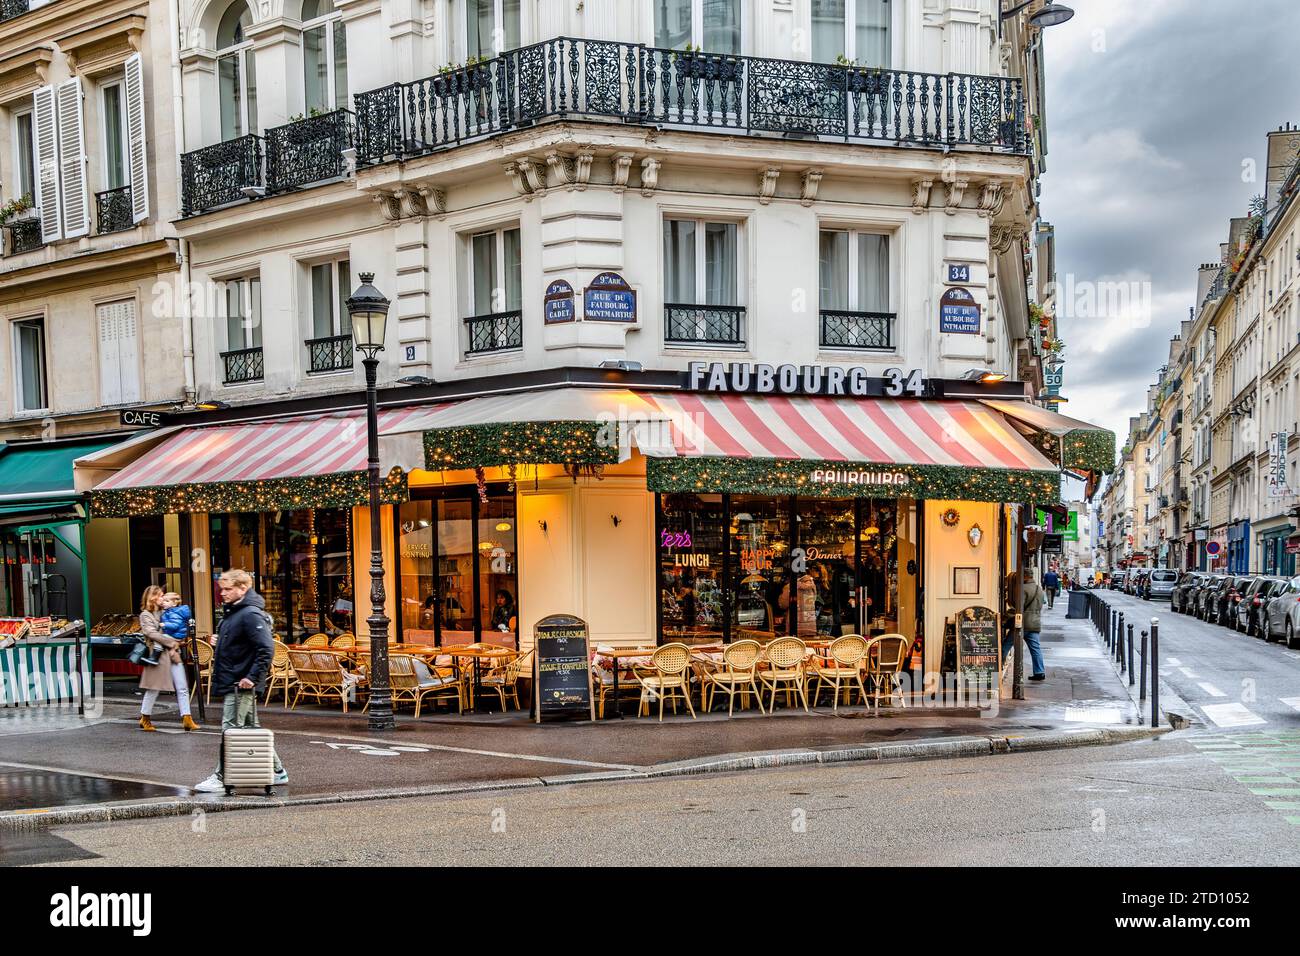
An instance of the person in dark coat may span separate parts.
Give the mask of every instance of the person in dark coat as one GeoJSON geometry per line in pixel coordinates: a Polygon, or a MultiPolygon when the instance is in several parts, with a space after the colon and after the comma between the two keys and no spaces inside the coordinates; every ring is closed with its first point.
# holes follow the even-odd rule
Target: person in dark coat
{"type": "Polygon", "coordinates": [[[1049,568],[1043,576],[1042,583],[1042,587],[1046,594],[1047,598],[1047,606],[1049,609],[1054,607],[1054,602],[1060,588],[1060,579],[1055,569],[1049,568]]]}
{"type": "MultiPolygon", "coordinates": [[[[223,617],[216,637],[212,676],[212,692],[223,699],[222,730],[260,727],[256,710],[256,687],[268,676],[275,649],[270,616],[265,612],[265,600],[252,589],[252,578],[245,570],[229,570],[221,575],[218,582],[223,602],[223,617]]],[[[195,787],[197,792],[220,792],[224,789],[221,766],[214,773],[195,787]]],[[[276,753],[274,757],[275,784],[288,784],[288,776],[276,753]]]]}

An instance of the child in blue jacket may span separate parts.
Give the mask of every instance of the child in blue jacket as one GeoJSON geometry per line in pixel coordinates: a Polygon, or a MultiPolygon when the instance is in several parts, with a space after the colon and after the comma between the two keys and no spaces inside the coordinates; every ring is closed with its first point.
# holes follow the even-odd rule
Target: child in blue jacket
{"type": "Polygon", "coordinates": [[[187,641],[189,636],[189,622],[193,616],[191,608],[187,605],[183,604],[181,595],[171,591],[163,596],[164,608],[161,615],[161,626],[164,633],[168,636],[183,642],[187,641]]]}

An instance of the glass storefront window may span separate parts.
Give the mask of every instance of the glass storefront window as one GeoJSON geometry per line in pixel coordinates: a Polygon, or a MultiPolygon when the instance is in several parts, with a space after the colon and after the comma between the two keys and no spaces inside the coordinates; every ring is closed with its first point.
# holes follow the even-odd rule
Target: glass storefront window
{"type": "Polygon", "coordinates": [[[434,560],[433,530],[433,501],[408,501],[399,506],[398,555],[401,600],[400,621],[404,640],[412,643],[435,644],[437,631],[438,599],[434,560]]]}
{"type": "Polygon", "coordinates": [[[792,610],[798,596],[792,594],[789,568],[791,499],[750,496],[731,496],[730,557],[735,596],[732,623],[733,640],[752,636],[764,639],[794,633],[792,610]]]}
{"type": "Polygon", "coordinates": [[[719,495],[674,494],[663,496],[657,543],[660,582],[661,616],[664,640],[694,643],[722,640],[723,635],[725,546],[723,497],[719,495]]]}
{"type": "Polygon", "coordinates": [[[511,646],[516,646],[518,604],[517,600],[515,506],[514,497],[501,497],[478,503],[478,570],[479,618],[483,641],[511,646]]]}
{"type": "Polygon", "coordinates": [[[799,636],[837,637],[844,633],[860,633],[857,591],[856,504],[855,500],[835,500],[799,498],[797,514],[798,546],[806,562],[806,575],[796,577],[795,588],[797,604],[795,633],[799,636]]]}

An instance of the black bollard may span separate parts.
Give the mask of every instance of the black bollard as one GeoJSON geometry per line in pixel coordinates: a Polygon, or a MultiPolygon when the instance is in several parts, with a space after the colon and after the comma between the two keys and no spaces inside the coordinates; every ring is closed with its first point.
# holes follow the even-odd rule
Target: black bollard
{"type": "Polygon", "coordinates": [[[1143,630],[1141,633],[1141,672],[1139,688],[1140,694],[1140,701],[1145,701],[1147,696],[1148,631],[1143,630]]]}
{"type": "Polygon", "coordinates": [[[1117,650],[1116,655],[1119,661],[1121,675],[1125,670],[1125,658],[1123,650],[1123,636],[1125,629],[1125,617],[1122,611],[1119,616],[1116,646],[1117,650]]]}
{"type": "Polygon", "coordinates": [[[1134,669],[1134,650],[1133,625],[1130,623],[1127,627],[1127,646],[1129,686],[1133,686],[1135,682],[1134,669]]]}
{"type": "Polygon", "coordinates": [[[1158,618],[1152,617],[1151,622],[1151,655],[1152,659],[1151,670],[1151,724],[1153,728],[1159,726],[1159,684],[1158,661],[1158,618]]]}

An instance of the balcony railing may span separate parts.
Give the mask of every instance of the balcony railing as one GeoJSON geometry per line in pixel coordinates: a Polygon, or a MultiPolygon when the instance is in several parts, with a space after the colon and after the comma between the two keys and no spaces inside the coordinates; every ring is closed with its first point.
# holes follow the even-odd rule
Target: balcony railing
{"type": "Polygon", "coordinates": [[[7,21],[28,12],[30,0],[0,0],[0,21],[7,21]]]}
{"type": "Polygon", "coordinates": [[[260,381],[263,379],[264,371],[263,351],[261,347],[256,347],[220,353],[224,366],[224,384],[229,385],[260,381]]]}
{"type": "Polygon", "coordinates": [[[41,224],[39,218],[31,218],[11,222],[5,227],[8,233],[8,255],[16,255],[37,250],[44,246],[41,224]]]}
{"type": "Polygon", "coordinates": [[[190,216],[249,197],[244,190],[264,186],[262,173],[263,141],[261,136],[251,134],[182,154],[182,212],[184,216],[190,216]]]}
{"type": "Polygon", "coordinates": [[[1018,78],[898,71],[651,48],[643,45],[562,37],[508,52],[474,66],[356,94],[358,160],[366,165],[392,157],[416,155],[555,118],[592,117],[647,125],[932,148],[973,146],[1023,155],[1027,148],[1022,90],[1018,78]]]}
{"type": "Polygon", "coordinates": [[[464,320],[468,330],[469,344],[466,350],[466,355],[476,355],[522,348],[522,310],[516,310],[470,317],[464,320]]]}
{"type": "Polygon", "coordinates": [[[97,218],[97,234],[103,234],[124,231],[134,227],[134,218],[131,187],[129,185],[96,194],[97,218]]]}
{"type": "Polygon", "coordinates": [[[341,152],[354,144],[355,117],[349,110],[339,109],[267,130],[265,134],[267,192],[276,193],[343,176],[348,168],[341,152]]]}
{"type": "Polygon", "coordinates": [[[700,344],[734,346],[744,344],[745,306],[678,304],[665,304],[665,342],[675,344],[700,344]]]}
{"type": "Polygon", "coordinates": [[[353,368],[353,336],[349,334],[325,337],[307,340],[306,344],[309,352],[309,371],[315,373],[347,370],[353,368]]]}
{"type": "Polygon", "coordinates": [[[822,310],[820,314],[821,334],[820,343],[822,347],[862,350],[890,350],[894,349],[893,332],[896,316],[891,313],[860,312],[836,310],[822,310]]]}

